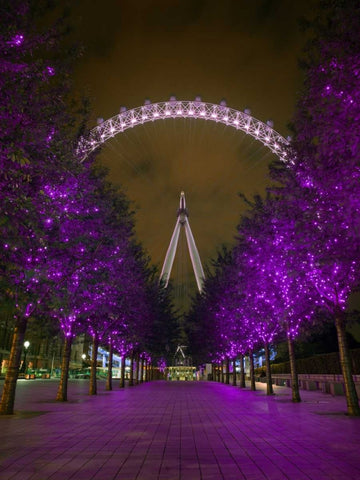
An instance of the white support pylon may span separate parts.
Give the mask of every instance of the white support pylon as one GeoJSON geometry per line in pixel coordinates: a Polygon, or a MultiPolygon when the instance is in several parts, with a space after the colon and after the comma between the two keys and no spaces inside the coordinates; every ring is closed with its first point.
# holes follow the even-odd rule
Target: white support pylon
{"type": "Polygon", "coordinates": [[[184,192],[181,192],[180,197],[180,205],[177,214],[177,220],[165,258],[162,270],[160,276],[160,282],[164,282],[164,289],[168,286],[170,276],[177,248],[181,227],[185,229],[186,238],[190,256],[198,289],[201,294],[205,277],[200,258],[195,242],[190,226],[188,218],[188,212],[186,208],[185,196],[184,192]]]}

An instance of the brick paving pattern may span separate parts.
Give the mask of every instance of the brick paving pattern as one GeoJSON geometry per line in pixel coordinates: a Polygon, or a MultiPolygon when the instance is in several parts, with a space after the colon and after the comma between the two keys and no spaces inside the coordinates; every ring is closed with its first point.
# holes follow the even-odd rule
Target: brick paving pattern
{"type": "Polygon", "coordinates": [[[276,396],[266,397],[263,384],[257,384],[257,392],[212,382],[151,382],[122,390],[115,386],[113,392],[105,392],[103,383],[99,382],[97,396],[87,395],[88,382],[84,380],[69,381],[68,403],[54,402],[57,386],[56,380],[40,380],[18,381],[16,415],[0,417],[0,480],[7,480],[264,480],[329,480],[360,479],[360,418],[351,418],[345,415],[346,407],[344,397],[335,397],[318,392],[302,392],[303,403],[293,404],[290,399],[290,390],[285,387],[275,387],[276,396]]]}

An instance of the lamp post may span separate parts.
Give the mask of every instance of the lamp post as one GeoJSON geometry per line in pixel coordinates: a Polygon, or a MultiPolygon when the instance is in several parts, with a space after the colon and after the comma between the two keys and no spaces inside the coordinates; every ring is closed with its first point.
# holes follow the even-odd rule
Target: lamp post
{"type": "Polygon", "coordinates": [[[28,349],[30,345],[30,343],[29,341],[25,341],[24,344],[24,354],[23,363],[20,371],[22,372],[20,373],[26,373],[27,368],[26,367],[26,358],[28,349]]]}

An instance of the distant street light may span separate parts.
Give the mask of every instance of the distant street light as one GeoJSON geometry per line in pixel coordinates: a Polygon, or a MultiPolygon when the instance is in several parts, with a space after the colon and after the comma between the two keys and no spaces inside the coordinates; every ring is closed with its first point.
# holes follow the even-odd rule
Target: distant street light
{"type": "Polygon", "coordinates": [[[87,362],[86,360],[87,356],[84,352],[81,356],[82,360],[82,367],[83,369],[87,367],[87,362]]]}
{"type": "Polygon", "coordinates": [[[26,364],[26,358],[28,349],[30,345],[30,343],[29,341],[25,341],[24,344],[24,354],[23,363],[20,371],[21,373],[25,373],[27,369],[26,364]]]}

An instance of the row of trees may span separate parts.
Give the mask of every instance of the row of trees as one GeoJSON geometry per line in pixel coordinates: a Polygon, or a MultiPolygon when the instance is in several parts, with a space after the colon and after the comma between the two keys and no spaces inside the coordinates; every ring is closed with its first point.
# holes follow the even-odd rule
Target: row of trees
{"type": "Polygon", "coordinates": [[[305,69],[305,85],[294,117],[295,133],[286,165],[277,162],[272,165],[270,173],[274,186],[269,189],[266,200],[256,196],[239,224],[237,243],[232,252],[223,252],[216,261],[216,274],[205,282],[205,292],[194,305],[192,314],[201,319],[203,328],[208,329],[208,335],[199,337],[200,327],[191,332],[195,350],[199,348],[203,338],[210,339],[206,348],[215,362],[249,353],[251,360],[253,351],[260,348],[265,348],[268,383],[268,393],[272,394],[269,354],[269,346],[286,335],[288,345],[292,377],[293,401],[300,401],[294,355],[294,341],[302,331],[311,329],[315,322],[332,319],[336,326],[340,359],[344,380],[349,415],[360,415],[359,404],[352,376],[350,359],[346,343],[347,308],[350,294],[359,288],[360,258],[359,238],[360,230],[360,123],[360,45],[358,41],[360,10],[358,1],[323,1],[323,8],[313,24],[316,34],[308,48],[305,69]]]}
{"type": "MultiPolygon", "coordinates": [[[[67,25],[63,18],[52,27],[41,29],[38,24],[46,25],[46,17],[49,13],[47,2],[28,0],[0,1],[0,126],[2,141],[0,145],[0,228],[2,253],[0,267],[3,295],[11,298],[14,309],[14,334],[0,408],[2,414],[13,414],[16,384],[25,332],[30,319],[50,319],[60,325],[65,341],[61,378],[57,400],[67,400],[67,380],[72,339],[80,333],[89,333],[93,339],[93,365],[96,365],[98,343],[108,344],[111,351],[115,349],[123,356],[132,352],[149,361],[151,351],[159,354],[160,342],[153,327],[171,311],[169,301],[155,280],[155,273],[142,249],[133,239],[133,217],[126,197],[106,181],[106,173],[94,164],[94,157],[81,164],[74,152],[86,120],[85,104],[70,100],[70,72],[67,60],[76,58],[76,51],[67,45],[66,35],[67,25]]],[[[95,375],[91,392],[96,393],[95,375]]]]}

